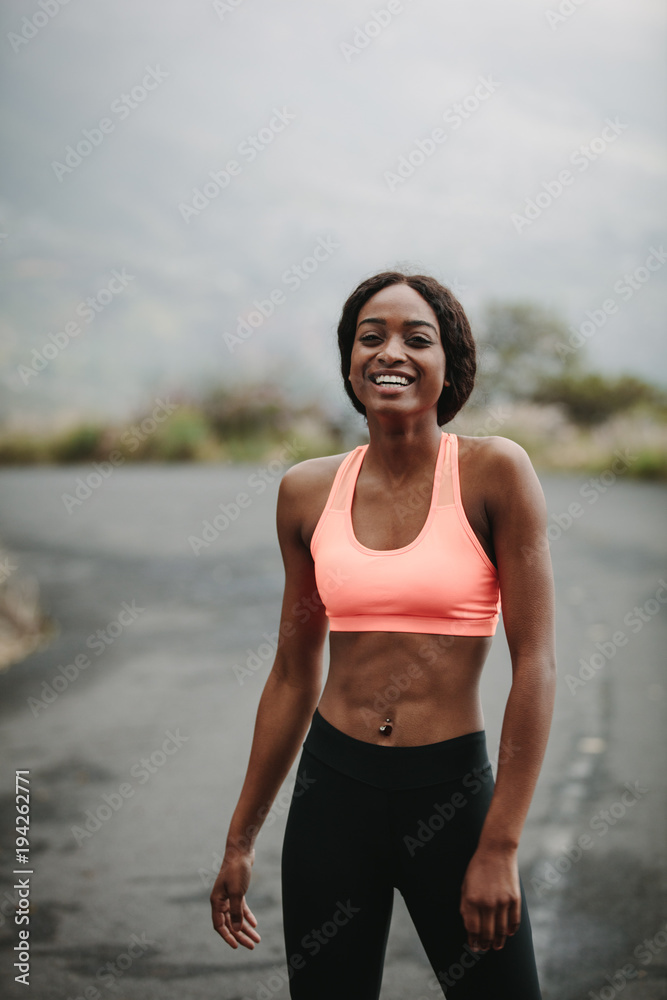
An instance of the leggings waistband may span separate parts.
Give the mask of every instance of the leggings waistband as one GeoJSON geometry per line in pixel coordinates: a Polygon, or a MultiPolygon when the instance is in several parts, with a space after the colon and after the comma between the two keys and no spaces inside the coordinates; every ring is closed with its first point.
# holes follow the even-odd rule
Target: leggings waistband
{"type": "Polygon", "coordinates": [[[431,744],[412,746],[384,746],[356,739],[339,730],[327,721],[316,708],[303,746],[305,750],[324,763],[350,777],[378,788],[391,789],[417,788],[457,779],[469,773],[479,773],[490,768],[487,752],[485,730],[479,731],[431,744]]]}

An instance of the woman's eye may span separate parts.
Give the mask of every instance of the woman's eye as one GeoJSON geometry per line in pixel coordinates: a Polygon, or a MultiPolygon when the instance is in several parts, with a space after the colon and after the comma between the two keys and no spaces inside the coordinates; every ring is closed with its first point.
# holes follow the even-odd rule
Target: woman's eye
{"type": "MultiPolygon", "coordinates": [[[[429,346],[433,343],[429,338],[422,335],[417,335],[408,338],[407,342],[418,346],[429,346]]],[[[359,337],[359,342],[368,342],[377,341],[381,339],[379,334],[371,332],[367,332],[359,337]]]]}

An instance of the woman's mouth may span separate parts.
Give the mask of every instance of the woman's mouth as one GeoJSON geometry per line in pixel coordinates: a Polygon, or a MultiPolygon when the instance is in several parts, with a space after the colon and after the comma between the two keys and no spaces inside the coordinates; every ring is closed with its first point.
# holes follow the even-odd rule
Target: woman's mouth
{"type": "Polygon", "coordinates": [[[403,391],[415,381],[415,377],[403,372],[385,372],[380,371],[369,375],[369,380],[381,391],[385,394],[389,392],[403,391]]]}

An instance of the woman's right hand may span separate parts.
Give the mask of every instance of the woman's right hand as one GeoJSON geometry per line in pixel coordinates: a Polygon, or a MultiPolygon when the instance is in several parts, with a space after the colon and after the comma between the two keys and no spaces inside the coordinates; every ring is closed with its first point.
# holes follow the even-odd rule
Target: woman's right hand
{"type": "Polygon", "coordinates": [[[244,850],[228,848],[210,896],[213,924],[214,928],[229,945],[236,950],[240,944],[251,950],[261,939],[256,930],[257,920],[245,902],[245,895],[249,886],[252,866],[254,862],[254,848],[244,850]]]}

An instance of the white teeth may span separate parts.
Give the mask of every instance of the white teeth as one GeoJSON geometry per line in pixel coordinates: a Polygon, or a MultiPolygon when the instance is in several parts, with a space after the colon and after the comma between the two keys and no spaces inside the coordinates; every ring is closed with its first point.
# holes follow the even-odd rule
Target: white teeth
{"type": "Polygon", "coordinates": [[[393,384],[408,385],[410,384],[408,379],[402,376],[392,375],[379,375],[375,379],[376,384],[393,384]]]}

